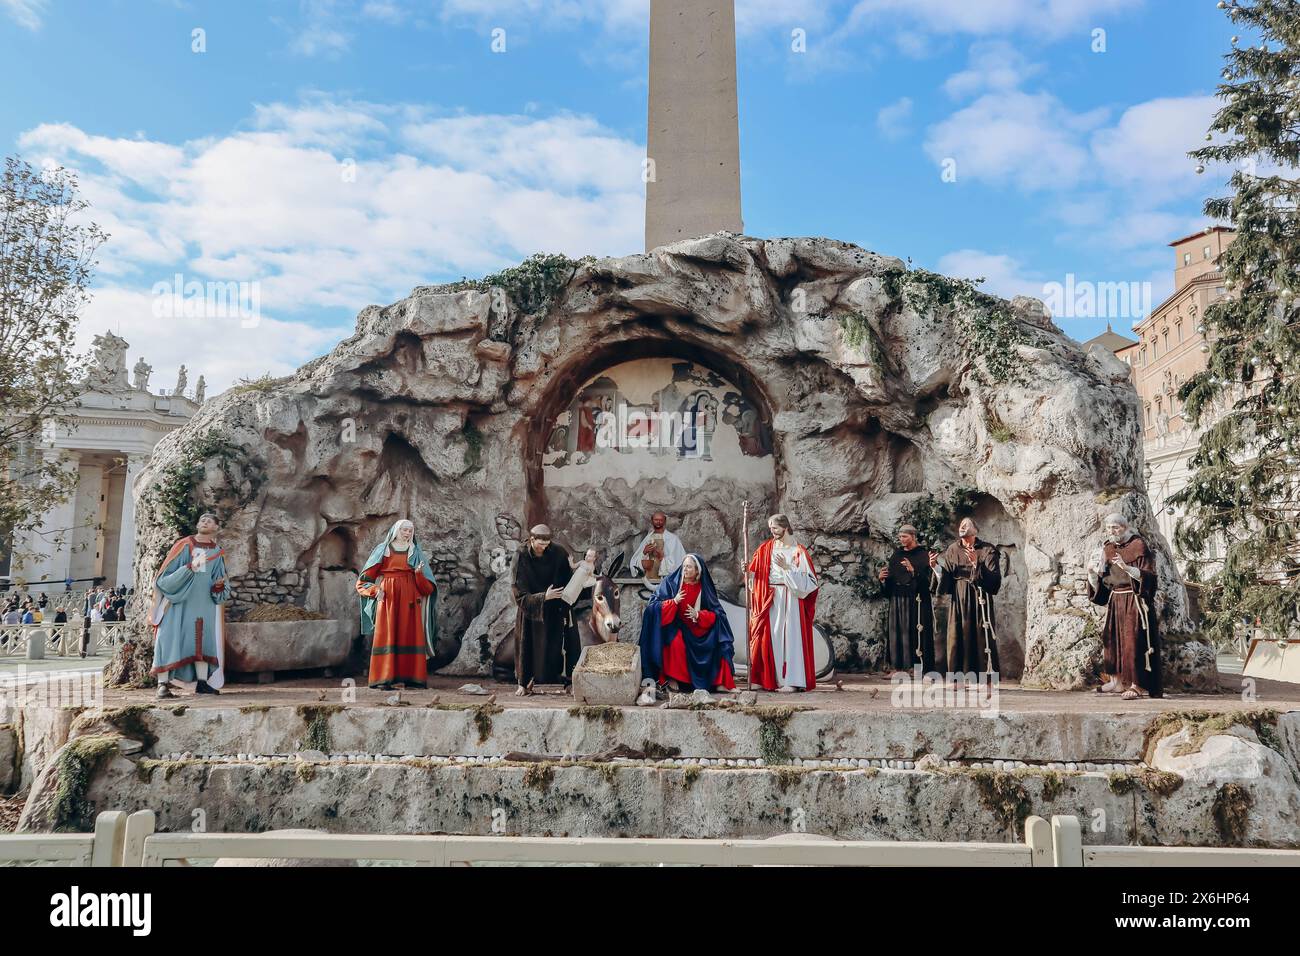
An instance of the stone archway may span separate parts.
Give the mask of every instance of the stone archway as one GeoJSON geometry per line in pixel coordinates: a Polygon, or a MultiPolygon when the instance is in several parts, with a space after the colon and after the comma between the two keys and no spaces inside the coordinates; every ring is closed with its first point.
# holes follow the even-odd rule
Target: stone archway
{"type": "Polygon", "coordinates": [[[574,553],[594,546],[608,557],[621,553],[629,561],[655,510],[663,510],[686,548],[703,556],[724,594],[739,594],[743,539],[741,526],[742,502],[750,502],[752,547],[757,541],[763,518],[778,508],[781,472],[768,400],[743,369],[712,352],[647,338],[585,357],[563,376],[557,376],[529,423],[527,474],[529,523],[549,523],[561,544],[574,553]]]}

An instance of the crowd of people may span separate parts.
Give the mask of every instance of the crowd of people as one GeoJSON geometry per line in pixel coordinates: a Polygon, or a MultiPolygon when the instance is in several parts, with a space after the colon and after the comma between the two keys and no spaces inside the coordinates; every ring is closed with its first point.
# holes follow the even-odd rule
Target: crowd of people
{"type": "Polygon", "coordinates": [[[64,624],[68,622],[70,613],[74,612],[89,623],[118,622],[126,620],[126,608],[132,589],[125,586],[110,588],[98,586],[87,591],[78,610],[72,595],[58,597],[52,602],[48,593],[42,592],[34,596],[25,592],[13,594],[0,605],[0,623],[7,625],[30,624],[64,624]]]}

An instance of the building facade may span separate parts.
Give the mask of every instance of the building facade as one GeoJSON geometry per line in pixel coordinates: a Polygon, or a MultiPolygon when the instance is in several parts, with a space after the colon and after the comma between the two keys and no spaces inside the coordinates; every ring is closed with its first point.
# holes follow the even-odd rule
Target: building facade
{"type": "Polygon", "coordinates": [[[188,371],[182,366],[174,389],[151,392],[148,382],[153,369],[141,359],[134,367],[134,381],[129,380],[126,365],[127,342],[109,332],[94,339],[94,359],[77,407],[65,410],[59,423],[50,422],[37,448],[30,451],[57,461],[77,474],[76,489],[69,499],[45,515],[38,530],[13,542],[0,572],[15,585],[38,589],[58,587],[70,579],[82,587],[92,583],[129,586],[133,583],[134,525],[133,484],[159,439],[181,426],[197,411],[205,396],[202,376],[192,390],[188,387],[188,371]]]}
{"type": "Polygon", "coordinates": [[[1142,405],[1147,488],[1162,533],[1170,542],[1182,511],[1169,503],[1169,498],[1187,485],[1192,471],[1189,466],[1207,422],[1196,428],[1187,420],[1176,392],[1186,380],[1205,369],[1209,349],[1203,318],[1207,308],[1227,294],[1217,261],[1235,234],[1226,227],[1211,227],[1170,243],[1175,255],[1175,292],[1132,328],[1136,340],[1113,351],[1133,369],[1133,380],[1142,405]]]}

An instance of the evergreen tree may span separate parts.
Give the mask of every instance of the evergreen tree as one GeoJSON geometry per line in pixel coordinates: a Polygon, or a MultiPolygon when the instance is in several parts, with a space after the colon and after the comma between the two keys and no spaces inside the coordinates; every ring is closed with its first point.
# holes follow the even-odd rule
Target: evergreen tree
{"type": "Polygon", "coordinates": [[[1249,3],[1218,3],[1231,20],[1256,36],[1248,44],[1233,36],[1218,94],[1224,103],[1211,125],[1207,146],[1193,152],[1200,173],[1212,165],[1233,164],[1232,196],[1208,200],[1204,210],[1212,219],[1230,222],[1237,235],[1219,260],[1228,296],[1205,311],[1202,331],[1207,335],[1208,367],[1179,390],[1192,423],[1208,422],[1191,465],[1195,470],[1188,485],[1171,499],[1188,510],[1174,534],[1180,551],[1192,558],[1189,577],[1204,579],[1203,602],[1211,635],[1225,644],[1242,618],[1256,619],[1273,637],[1293,636],[1300,628],[1300,313],[1296,300],[1300,279],[1300,0],[1255,0],[1249,3]],[[1221,560],[1207,559],[1216,546],[1224,548],[1221,560]]]}

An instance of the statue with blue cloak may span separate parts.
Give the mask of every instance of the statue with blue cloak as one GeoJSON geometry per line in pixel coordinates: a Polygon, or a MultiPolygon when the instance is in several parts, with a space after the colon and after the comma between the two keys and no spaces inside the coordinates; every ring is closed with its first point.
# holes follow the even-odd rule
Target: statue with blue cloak
{"type": "Polygon", "coordinates": [[[403,519],[396,522],[370,554],[361,570],[356,586],[359,597],[362,635],[372,638],[368,685],[373,688],[422,687],[427,686],[427,658],[434,656],[437,634],[436,614],[437,600],[436,583],[426,557],[415,538],[413,522],[403,519]]]}
{"type": "Polygon", "coordinates": [[[198,520],[195,533],[180,539],[173,544],[155,577],[149,623],[154,635],[154,658],[151,672],[158,680],[158,698],[173,697],[173,686],[193,687],[196,693],[216,694],[224,684],[224,606],[230,596],[223,550],[213,537],[220,527],[217,516],[205,512],[198,520]]]}
{"type": "Polygon", "coordinates": [[[643,613],[640,638],[643,680],[652,680],[670,690],[692,690],[706,693],[719,690],[734,691],[734,639],[726,612],[719,598],[706,564],[698,554],[687,554],[681,566],[662,580],[643,613]]]}

